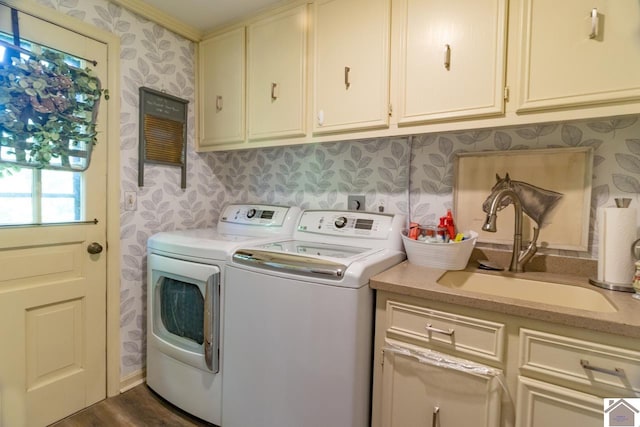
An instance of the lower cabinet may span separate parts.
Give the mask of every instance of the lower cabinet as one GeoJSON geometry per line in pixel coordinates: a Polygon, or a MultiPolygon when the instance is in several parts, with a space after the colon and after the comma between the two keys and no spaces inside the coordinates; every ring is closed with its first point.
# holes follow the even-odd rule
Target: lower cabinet
{"type": "Polygon", "coordinates": [[[616,405],[625,404],[623,398],[640,396],[640,343],[632,339],[520,317],[378,291],[376,314],[372,427],[458,427],[462,426],[543,427],[567,426],[596,427],[621,424],[605,424],[605,417],[615,416],[616,405]]]}
{"type": "Polygon", "coordinates": [[[409,427],[413,426],[456,427],[470,425],[481,427],[498,427],[500,422],[500,406],[501,386],[498,377],[501,372],[492,368],[453,358],[445,354],[431,351],[427,349],[413,349],[396,347],[384,349],[384,365],[382,401],[382,426],[388,427],[401,426],[409,427]]]}
{"type": "Polygon", "coordinates": [[[518,398],[516,411],[517,415],[516,427],[539,427],[562,426],[603,427],[603,399],[593,395],[524,377],[519,377],[517,393],[518,398]]]}

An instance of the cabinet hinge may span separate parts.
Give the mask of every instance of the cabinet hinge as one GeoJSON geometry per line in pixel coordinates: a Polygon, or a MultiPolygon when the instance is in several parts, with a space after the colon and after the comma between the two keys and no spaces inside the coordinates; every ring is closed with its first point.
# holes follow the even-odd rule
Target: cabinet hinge
{"type": "Polygon", "coordinates": [[[505,86],[503,96],[504,100],[507,101],[509,100],[509,93],[510,91],[509,86],[505,86]]]}
{"type": "Polygon", "coordinates": [[[392,118],[393,108],[392,104],[389,104],[388,114],[390,118],[391,116],[392,118]]]}

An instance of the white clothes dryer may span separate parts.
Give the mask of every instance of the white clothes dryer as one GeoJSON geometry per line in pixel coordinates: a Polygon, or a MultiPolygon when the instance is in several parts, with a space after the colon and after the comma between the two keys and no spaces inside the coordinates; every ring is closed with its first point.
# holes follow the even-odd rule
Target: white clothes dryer
{"type": "Polygon", "coordinates": [[[217,425],[221,425],[222,377],[224,372],[222,351],[223,341],[225,294],[225,266],[235,249],[241,245],[262,244],[291,236],[300,211],[297,207],[235,204],[224,207],[216,228],[156,233],[148,241],[147,282],[147,384],[162,397],[190,414],[217,425]]]}
{"type": "Polygon", "coordinates": [[[303,211],[292,239],[237,249],[228,267],[224,339],[225,375],[223,386],[222,426],[227,427],[368,427],[370,423],[370,399],[373,329],[374,294],[368,285],[370,277],[404,260],[400,233],[405,224],[405,216],[354,211],[303,211]]]}

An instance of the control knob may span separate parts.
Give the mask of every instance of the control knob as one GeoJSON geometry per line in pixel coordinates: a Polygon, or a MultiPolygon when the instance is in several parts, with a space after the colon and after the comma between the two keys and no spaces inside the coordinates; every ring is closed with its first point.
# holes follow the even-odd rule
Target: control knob
{"type": "Polygon", "coordinates": [[[335,227],[339,229],[345,227],[347,223],[347,219],[345,216],[341,216],[337,218],[336,219],[334,222],[335,227]]]}
{"type": "Polygon", "coordinates": [[[252,208],[247,211],[247,218],[252,218],[254,217],[256,213],[256,209],[252,208]]]}

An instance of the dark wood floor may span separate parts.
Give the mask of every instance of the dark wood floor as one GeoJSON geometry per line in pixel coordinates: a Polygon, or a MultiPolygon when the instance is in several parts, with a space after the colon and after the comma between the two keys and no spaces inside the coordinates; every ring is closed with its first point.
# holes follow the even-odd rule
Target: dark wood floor
{"type": "Polygon", "coordinates": [[[106,426],[113,427],[125,426],[130,427],[143,427],[169,426],[174,427],[205,426],[210,427],[214,426],[190,415],[173,406],[150,389],[144,383],[115,397],[109,398],[58,422],[50,427],[102,427],[106,426]]]}

